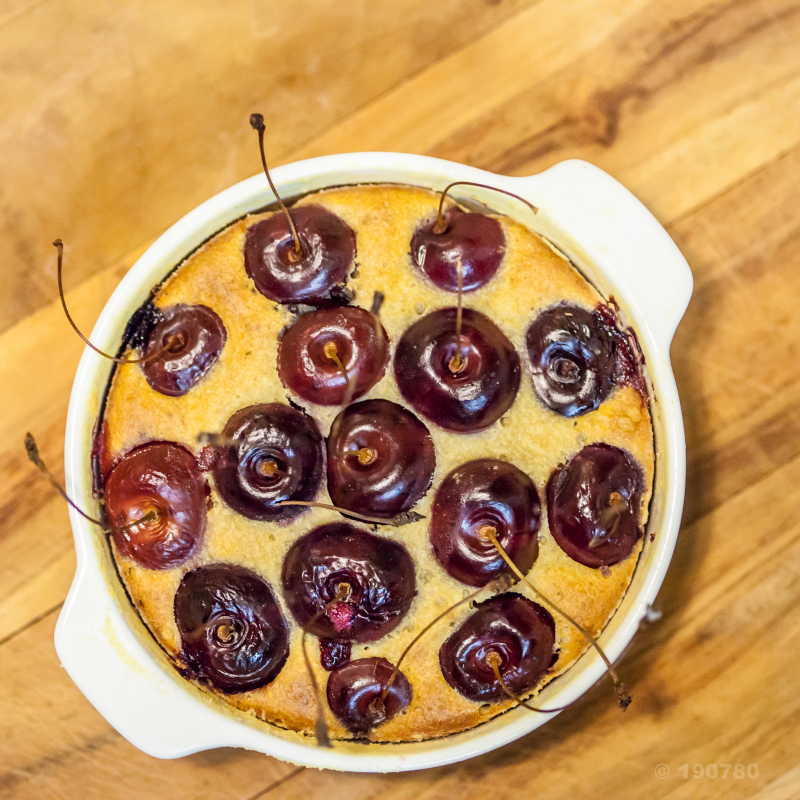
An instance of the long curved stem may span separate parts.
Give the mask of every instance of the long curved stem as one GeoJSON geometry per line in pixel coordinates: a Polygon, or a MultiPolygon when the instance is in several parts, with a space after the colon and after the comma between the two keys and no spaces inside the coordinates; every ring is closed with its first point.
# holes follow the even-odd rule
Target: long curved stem
{"type": "Polygon", "coordinates": [[[70,314],[66,303],[62,280],[63,258],[63,243],[61,239],[57,239],[52,243],[57,249],[58,253],[57,272],[57,278],[59,294],[63,310],[66,317],[73,329],[86,345],[94,351],[107,359],[120,364],[131,364],[144,363],[154,359],[161,355],[168,350],[171,345],[173,337],[167,343],[163,348],[153,355],[146,357],[132,359],[115,357],[103,351],[94,345],[80,330],[70,314]]]}
{"type": "Polygon", "coordinates": [[[458,258],[456,264],[458,279],[458,293],[456,323],[456,340],[457,352],[449,361],[448,368],[452,373],[457,374],[464,368],[464,360],[462,356],[462,341],[461,336],[462,330],[463,308],[462,295],[463,297],[463,266],[461,258],[458,258]]]}
{"type": "MultiPolygon", "coordinates": [[[[61,497],[75,510],[88,521],[99,526],[105,533],[111,533],[102,521],[90,516],[79,507],[67,494],[64,488],[58,483],[41,458],[37,444],[32,434],[28,432],[25,437],[25,447],[29,460],[35,465],[61,497]]],[[[119,527],[119,530],[127,530],[140,524],[156,520],[159,514],[152,508],[140,518],[119,527]]]]}
{"type": "Polygon", "coordinates": [[[309,501],[284,500],[276,502],[275,506],[299,506],[331,510],[367,523],[379,525],[387,525],[393,527],[401,527],[421,520],[425,517],[414,511],[402,512],[389,519],[384,519],[361,514],[329,504],[309,501]]]}
{"type": "Polygon", "coordinates": [[[433,229],[433,234],[441,234],[445,232],[446,228],[443,217],[443,206],[446,195],[453,187],[460,185],[465,185],[474,186],[505,194],[519,200],[528,206],[534,214],[538,213],[538,208],[520,196],[506,190],[484,184],[467,181],[457,181],[448,185],[442,193],[438,209],[437,221],[433,229]]]}
{"type": "Polygon", "coordinates": [[[315,736],[319,746],[328,748],[332,747],[327,724],[325,717],[318,683],[307,650],[307,637],[308,631],[330,608],[334,603],[343,601],[350,588],[341,583],[337,589],[336,596],[320,610],[314,614],[307,624],[302,629],[301,646],[305,663],[310,680],[317,710],[317,719],[315,723],[315,736]]]}
{"type": "Polygon", "coordinates": [[[503,559],[520,580],[524,582],[537,597],[555,611],[576,629],[595,649],[603,660],[614,683],[615,691],[618,697],[620,706],[624,710],[630,705],[632,698],[625,685],[619,678],[607,656],[594,637],[581,625],[541,592],[518,568],[497,539],[496,532],[489,526],[483,526],[479,533],[491,542],[503,559]]]}
{"type": "Polygon", "coordinates": [[[256,113],[250,115],[250,124],[258,133],[260,154],[264,171],[271,189],[286,217],[294,240],[294,252],[298,257],[302,251],[300,240],[295,225],[289,212],[278,192],[271,178],[266,162],[264,146],[264,137],[265,127],[263,115],[256,113]]]}
{"type": "Polygon", "coordinates": [[[486,661],[493,671],[496,679],[500,684],[504,692],[513,700],[525,708],[533,712],[542,713],[554,713],[563,710],[569,706],[558,707],[551,709],[541,709],[530,705],[511,690],[503,679],[499,669],[501,661],[499,656],[496,652],[492,651],[487,654],[486,661]]]}

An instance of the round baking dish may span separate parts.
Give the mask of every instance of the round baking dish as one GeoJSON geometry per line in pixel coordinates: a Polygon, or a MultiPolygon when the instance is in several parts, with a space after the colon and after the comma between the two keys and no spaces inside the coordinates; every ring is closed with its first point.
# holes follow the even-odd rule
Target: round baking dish
{"type": "MultiPolygon", "coordinates": [[[[500,176],[456,163],[414,155],[387,153],[359,153],[318,158],[278,167],[271,173],[281,196],[290,197],[336,185],[379,182],[412,184],[440,191],[452,181],[474,181],[518,194],[540,208],[536,216],[511,197],[475,187],[460,187],[454,197],[475,200],[528,226],[567,256],[606,298],[614,297],[625,320],[636,329],[647,366],[655,440],[656,466],[654,492],[644,546],[628,593],[599,639],[611,659],[617,658],[631,640],[663,580],[678,536],[685,485],[685,443],[680,405],[669,358],[670,341],[692,295],[692,276],[686,261],[663,228],[634,196],[604,172],[582,161],[566,161],[536,176],[520,178],[500,176]]],[[[103,535],[77,513],[70,510],[77,554],[77,572],[58,621],[54,642],[64,668],[86,697],[120,734],[141,750],[159,758],[172,758],[215,747],[244,747],[301,765],[349,771],[380,772],[413,770],[457,762],[505,745],[545,723],[552,715],[534,715],[518,707],[472,730],[440,739],[400,744],[336,743],[333,749],[318,748],[311,738],[277,728],[222,706],[181,678],[136,616],[118,581],[103,535]]],[[[237,184],[199,206],[162,235],[135,264],[116,289],[99,318],[91,337],[96,346],[114,353],[130,316],[147,298],[153,286],[205,240],[237,218],[275,201],[264,177],[260,175],[237,184]]],[[[90,462],[93,433],[112,365],[86,348],[79,366],[69,404],[65,449],[66,489],[82,507],[94,508],[90,462]]],[[[542,705],[560,706],[575,700],[605,673],[602,661],[591,649],[568,672],[544,688],[542,705]]]]}

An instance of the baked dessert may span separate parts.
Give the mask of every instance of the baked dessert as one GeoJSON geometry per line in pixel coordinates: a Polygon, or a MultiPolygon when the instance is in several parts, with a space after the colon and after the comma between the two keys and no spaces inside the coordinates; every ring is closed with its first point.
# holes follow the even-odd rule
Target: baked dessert
{"type": "Polygon", "coordinates": [[[93,463],[119,577],[137,613],[182,674],[216,699],[266,722],[311,735],[322,713],[332,738],[396,742],[442,736],[471,728],[533,696],[573,664],[589,644],[567,615],[596,636],[612,616],[629,585],[641,547],[653,482],[653,439],[642,365],[634,335],[584,277],[552,245],[509,217],[463,207],[437,193],[409,185],[335,187],[300,198],[287,215],[278,209],[250,215],[219,232],[175,269],[128,324],[122,356],[137,363],[117,364],[109,382],[93,463]],[[506,564],[501,549],[553,605],[531,592],[506,564]]]}

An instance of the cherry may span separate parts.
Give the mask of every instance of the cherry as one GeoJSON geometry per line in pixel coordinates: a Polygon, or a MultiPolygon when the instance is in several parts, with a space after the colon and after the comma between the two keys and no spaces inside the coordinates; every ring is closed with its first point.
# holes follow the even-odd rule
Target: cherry
{"type": "Polygon", "coordinates": [[[568,556],[587,567],[596,568],[616,564],[629,556],[643,533],[639,520],[639,512],[644,486],[642,471],[630,455],[621,449],[602,443],[587,445],[564,465],[559,466],[551,475],[547,485],[548,518],[551,532],[555,540],[568,556]]]}
{"type": "Polygon", "coordinates": [[[474,432],[490,426],[510,408],[518,391],[520,379],[520,360],[511,343],[499,328],[486,315],[471,309],[464,309],[460,335],[456,336],[457,308],[445,308],[432,312],[413,324],[399,340],[394,361],[395,376],[402,395],[417,411],[443,428],[460,433],[474,432]]]}
{"type": "Polygon", "coordinates": [[[461,185],[474,186],[511,196],[519,200],[537,214],[538,209],[525,199],[511,192],[495,187],[469,181],[458,181],[449,184],[441,194],[437,215],[434,220],[422,223],[413,234],[411,245],[411,255],[414,262],[438,287],[448,291],[472,291],[487,283],[497,271],[505,251],[505,237],[498,219],[479,213],[468,213],[455,206],[443,213],[444,201],[451,188],[461,185]]]}
{"type": "Polygon", "coordinates": [[[341,218],[321,207],[313,205],[296,208],[291,214],[278,193],[269,173],[264,152],[264,117],[260,114],[251,114],[250,124],[258,133],[260,155],[265,175],[282,211],[250,226],[246,234],[244,249],[245,268],[260,292],[273,301],[281,303],[301,302],[311,305],[326,304],[337,300],[355,256],[356,240],[354,232],[341,218]]]}
{"type": "Polygon", "coordinates": [[[235,443],[221,448],[212,469],[216,486],[223,499],[229,506],[249,519],[273,521],[292,519],[306,510],[299,506],[277,506],[278,501],[291,500],[309,501],[316,496],[321,481],[323,464],[322,437],[314,420],[302,412],[287,405],[274,403],[250,406],[235,413],[224,427],[222,440],[235,443]]]}
{"type": "Polygon", "coordinates": [[[278,354],[278,371],[283,384],[304,399],[322,405],[339,405],[350,399],[363,395],[379,381],[385,371],[389,358],[389,344],[387,335],[379,320],[368,311],[358,307],[347,307],[323,309],[304,314],[283,334],[278,354]]]}
{"type": "Polygon", "coordinates": [[[205,533],[207,486],[192,454],[179,444],[166,442],[152,442],[139,447],[125,455],[111,471],[104,487],[105,509],[116,547],[125,556],[132,559],[142,566],[154,570],[171,568],[184,563],[199,547],[205,533]]]}
{"type": "Polygon", "coordinates": [[[344,283],[355,256],[356,241],[354,232],[343,220],[320,206],[310,205],[294,208],[291,213],[300,242],[300,253],[295,252],[292,235],[284,215],[276,214],[251,225],[247,231],[244,248],[245,267],[259,292],[277,303],[293,303],[300,302],[311,305],[325,304],[335,300],[335,287],[344,283]]]}
{"type": "Polygon", "coordinates": [[[508,574],[509,569],[491,542],[480,534],[487,525],[492,527],[499,542],[521,571],[528,573],[538,555],[538,532],[540,527],[541,507],[537,491],[531,479],[514,465],[499,460],[486,458],[469,462],[452,471],[441,484],[434,499],[431,521],[431,540],[435,556],[449,575],[468,585],[483,586],[503,574],[508,574]]]}
{"type": "Polygon", "coordinates": [[[359,734],[367,733],[370,729],[387,721],[409,706],[412,694],[410,683],[402,672],[395,671],[391,663],[384,658],[375,657],[355,660],[338,667],[329,676],[327,687],[327,699],[333,713],[349,731],[359,734]],[[393,679],[387,693],[382,696],[391,678],[393,679]]]}
{"type": "Polygon", "coordinates": [[[260,576],[239,565],[220,563],[203,566],[184,575],[175,596],[174,605],[175,620],[181,637],[184,659],[196,677],[227,693],[243,692],[269,684],[280,672],[289,655],[289,632],[279,606],[269,586],[260,576]]]}
{"type": "Polygon", "coordinates": [[[458,290],[457,262],[461,260],[463,271],[463,291],[467,292],[475,290],[487,283],[498,270],[505,251],[505,237],[501,224],[497,219],[478,213],[468,213],[455,206],[443,213],[442,226],[437,218],[425,222],[416,229],[411,241],[411,253],[413,261],[439,288],[453,292],[458,290]]]}
{"type": "Polygon", "coordinates": [[[570,417],[586,413],[597,408],[609,394],[614,385],[615,364],[613,338],[607,326],[597,313],[568,303],[562,303],[541,313],[529,328],[526,339],[535,393],[547,407],[564,416],[570,417]]]}
{"type": "Polygon", "coordinates": [[[177,305],[162,310],[163,318],[153,327],[144,350],[145,359],[142,368],[148,382],[153,389],[167,396],[180,396],[185,394],[198,383],[217,361],[226,340],[227,334],[221,319],[214,311],[203,305],[177,305]]]}
{"type": "Polygon", "coordinates": [[[328,491],[336,506],[387,520],[411,508],[427,491],[430,486],[435,466],[434,446],[427,428],[416,416],[398,404],[385,400],[369,400],[353,404],[342,410],[333,423],[327,444],[328,468],[328,491]]]}
{"type": "Polygon", "coordinates": [[[319,641],[320,647],[320,662],[323,668],[329,672],[341,665],[350,661],[352,643],[348,641],[339,641],[331,639],[323,638],[319,641]]]}
{"type": "Polygon", "coordinates": [[[443,644],[439,653],[440,667],[447,682],[457,691],[470,700],[481,702],[503,699],[508,696],[493,672],[492,661],[499,657],[499,671],[509,689],[517,695],[525,694],[534,688],[545,674],[553,661],[555,641],[555,624],[550,612],[520,594],[506,593],[477,604],[476,611],[443,644]]]}
{"type": "Polygon", "coordinates": [[[377,640],[395,628],[409,608],[415,594],[415,574],[413,561],[404,546],[385,538],[379,537],[346,523],[330,523],[316,528],[296,541],[285,557],[282,570],[282,582],[287,606],[300,626],[319,637],[336,641],[365,642],[377,640]],[[345,599],[335,601],[337,593],[345,599]]]}

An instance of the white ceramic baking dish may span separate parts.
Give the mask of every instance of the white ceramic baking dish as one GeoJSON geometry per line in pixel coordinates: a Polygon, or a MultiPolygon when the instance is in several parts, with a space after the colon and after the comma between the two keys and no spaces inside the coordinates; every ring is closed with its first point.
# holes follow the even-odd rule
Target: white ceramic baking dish
{"type": "MultiPolygon", "coordinates": [[[[600,641],[611,659],[617,658],[632,639],[667,570],[678,533],[685,486],[685,440],[680,405],[669,357],[670,342],[692,294],[692,277],[688,265],[664,229],[633,195],[600,169],[580,161],[566,161],[536,176],[519,178],[500,176],[456,163],[414,155],[387,153],[358,153],[317,158],[276,168],[272,177],[284,198],[335,185],[393,181],[441,190],[455,180],[479,182],[516,193],[540,208],[536,217],[520,202],[500,193],[461,186],[454,196],[474,199],[529,226],[565,252],[605,297],[613,296],[639,336],[651,385],[656,447],[656,479],[647,537],[631,586],[600,641]]],[[[468,732],[419,743],[391,744],[337,744],[331,749],[316,748],[313,740],[229,711],[180,678],[134,614],[114,573],[101,531],[71,510],[78,569],[56,627],[55,645],[62,664],[82,692],[115,729],[139,749],[159,758],[173,758],[216,747],[243,747],[298,764],[345,771],[378,772],[414,770],[460,761],[502,746],[546,723],[550,717],[516,708],[468,732]]],[[[162,235],[128,272],[103,310],[90,338],[105,351],[117,351],[128,318],[147,299],[152,287],[200,243],[238,217],[275,201],[262,174],[241,182],[199,206],[162,235]]],[[[86,348],[79,366],[69,405],[65,450],[67,490],[86,509],[94,508],[90,462],[92,434],[110,372],[111,363],[86,348]]],[[[601,660],[591,649],[565,674],[543,690],[543,706],[560,706],[575,700],[605,673],[601,660]]]]}

